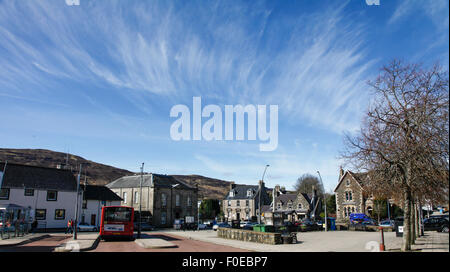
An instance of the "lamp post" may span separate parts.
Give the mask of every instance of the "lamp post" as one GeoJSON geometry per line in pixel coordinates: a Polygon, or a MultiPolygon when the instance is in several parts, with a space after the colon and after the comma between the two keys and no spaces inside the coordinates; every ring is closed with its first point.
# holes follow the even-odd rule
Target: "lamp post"
{"type": "Polygon", "coordinates": [[[173,204],[172,189],[178,186],[180,184],[174,184],[173,186],[172,184],[170,189],[171,191],[170,195],[171,193],[170,210],[170,218],[172,222],[173,220],[173,204]]]}
{"type": "MultiPolygon", "coordinates": [[[[325,231],[327,231],[327,213],[326,209],[327,205],[326,200],[326,196],[325,192],[323,192],[324,196],[324,209],[325,225],[325,231]]],[[[317,172],[319,176],[322,187],[323,187],[323,184],[321,176],[319,171],[317,171],[317,172]]]]}
{"type": "Polygon", "coordinates": [[[82,164],[80,164],[79,175],[78,173],[77,181],[77,185],[76,200],[75,215],[75,219],[74,226],[72,226],[73,230],[73,239],[76,240],[77,240],[77,234],[78,216],[79,196],[80,180],[82,168],[82,164]]]}
{"type": "Polygon", "coordinates": [[[260,185],[259,191],[258,204],[258,224],[261,224],[261,194],[264,178],[266,171],[269,166],[268,163],[265,167],[265,170],[264,170],[260,185]]]}
{"type": "Polygon", "coordinates": [[[142,163],[141,170],[140,188],[139,199],[139,217],[138,234],[138,238],[141,238],[141,225],[142,219],[141,221],[142,207],[142,200],[141,202],[142,196],[142,189],[143,177],[143,173],[144,163],[142,163]]]}

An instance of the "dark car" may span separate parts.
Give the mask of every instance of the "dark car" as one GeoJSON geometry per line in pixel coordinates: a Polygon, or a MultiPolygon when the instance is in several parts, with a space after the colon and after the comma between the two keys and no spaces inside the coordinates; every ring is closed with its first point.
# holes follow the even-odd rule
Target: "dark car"
{"type": "MultiPolygon", "coordinates": [[[[154,229],[154,225],[153,227],[150,223],[146,222],[141,222],[141,231],[153,231],[154,229]]],[[[134,230],[137,231],[138,231],[139,226],[139,222],[134,222],[134,230]]]]}
{"type": "Polygon", "coordinates": [[[307,219],[306,219],[296,223],[298,230],[303,232],[310,231],[319,230],[319,225],[316,224],[318,223],[315,223],[307,219]]]}
{"type": "Polygon", "coordinates": [[[433,231],[444,232],[448,233],[449,229],[449,220],[443,217],[432,217],[430,218],[424,219],[423,224],[425,232],[426,231],[433,231]]]}

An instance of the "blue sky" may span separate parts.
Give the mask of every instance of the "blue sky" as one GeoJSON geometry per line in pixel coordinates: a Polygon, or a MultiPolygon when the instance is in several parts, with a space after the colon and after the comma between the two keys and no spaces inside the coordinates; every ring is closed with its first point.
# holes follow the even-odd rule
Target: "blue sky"
{"type": "Polygon", "coordinates": [[[265,180],[269,187],[278,184],[291,189],[298,177],[305,173],[321,172],[326,190],[335,189],[340,162],[337,157],[343,146],[343,131],[355,132],[370,100],[370,90],[365,82],[377,76],[380,67],[395,58],[429,65],[438,62],[448,70],[449,46],[449,9],[447,0],[395,1],[380,0],[380,6],[367,6],[364,0],[342,1],[234,1],[146,1],[80,0],[80,6],[68,6],[64,0],[34,1],[29,0],[13,1],[0,0],[0,130],[1,148],[41,148],[76,154],[91,160],[135,171],[145,162],[145,171],[166,174],[198,174],[248,184],[256,184],[261,177],[266,164],[270,164],[265,180]],[[262,152],[258,149],[259,141],[172,141],[169,132],[173,119],[168,115],[172,106],[182,104],[192,107],[192,96],[201,96],[203,104],[232,105],[243,104],[279,105],[279,142],[276,151],[262,152]]]}

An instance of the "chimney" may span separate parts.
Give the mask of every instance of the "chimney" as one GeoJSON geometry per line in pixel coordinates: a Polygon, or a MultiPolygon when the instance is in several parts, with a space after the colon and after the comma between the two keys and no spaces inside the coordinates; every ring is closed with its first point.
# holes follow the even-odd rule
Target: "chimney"
{"type": "Polygon", "coordinates": [[[277,184],[274,189],[275,189],[275,196],[278,196],[280,192],[280,185],[277,184]]]}
{"type": "Polygon", "coordinates": [[[286,190],[284,186],[282,186],[281,189],[281,191],[283,194],[286,193],[286,190]]]}
{"type": "Polygon", "coordinates": [[[344,174],[344,171],[342,167],[343,166],[340,166],[339,175],[339,182],[344,174]]]}

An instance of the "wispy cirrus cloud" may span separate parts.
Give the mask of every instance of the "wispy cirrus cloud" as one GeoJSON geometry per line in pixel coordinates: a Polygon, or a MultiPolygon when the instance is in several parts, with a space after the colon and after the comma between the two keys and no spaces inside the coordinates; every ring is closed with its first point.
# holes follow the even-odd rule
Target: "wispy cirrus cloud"
{"type": "Polygon", "coordinates": [[[260,3],[249,6],[239,2],[232,6],[222,2],[176,5],[164,2],[110,1],[87,2],[75,7],[66,6],[63,2],[47,1],[17,2],[2,2],[0,9],[2,32],[5,38],[0,43],[0,48],[7,51],[10,57],[1,61],[7,63],[1,68],[0,82],[7,85],[19,79],[37,86],[45,86],[53,80],[61,78],[112,86],[144,111],[147,104],[145,100],[154,95],[179,103],[187,103],[194,94],[213,99],[218,103],[252,103],[279,104],[281,113],[293,122],[307,122],[313,125],[320,125],[336,132],[346,129],[355,129],[359,121],[358,114],[365,101],[364,84],[368,68],[374,63],[365,59],[367,55],[363,48],[364,42],[364,25],[350,22],[343,11],[344,5],[336,5],[312,14],[301,14],[295,19],[269,21],[274,12],[260,3]],[[25,13],[28,19],[25,24],[19,15],[25,13]]]}

